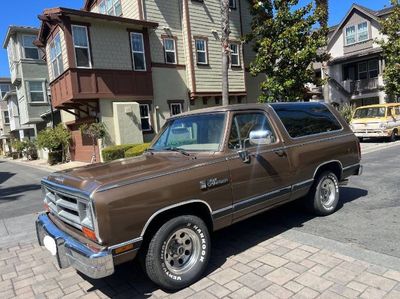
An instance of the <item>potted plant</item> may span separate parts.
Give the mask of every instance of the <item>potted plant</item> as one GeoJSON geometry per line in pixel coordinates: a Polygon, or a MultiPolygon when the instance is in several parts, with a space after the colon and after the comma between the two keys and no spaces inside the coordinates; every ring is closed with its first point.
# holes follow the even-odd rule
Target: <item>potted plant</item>
{"type": "Polygon", "coordinates": [[[97,161],[96,156],[96,147],[98,139],[100,139],[104,137],[106,133],[106,128],[104,123],[100,122],[97,122],[89,124],[84,124],[80,127],[81,133],[88,136],[91,138],[93,147],[93,152],[92,154],[91,163],[95,163],[97,161]]]}
{"type": "Polygon", "coordinates": [[[65,162],[66,153],[65,153],[71,138],[71,135],[67,128],[65,128],[61,123],[54,128],[48,128],[38,133],[37,139],[36,143],[39,148],[43,148],[49,151],[48,159],[48,163],[51,165],[61,162],[65,162]]]}

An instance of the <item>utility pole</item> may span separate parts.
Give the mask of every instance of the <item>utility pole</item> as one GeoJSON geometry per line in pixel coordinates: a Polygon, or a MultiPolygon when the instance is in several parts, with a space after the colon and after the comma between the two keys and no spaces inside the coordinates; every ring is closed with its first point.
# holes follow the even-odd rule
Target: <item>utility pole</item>
{"type": "Polygon", "coordinates": [[[229,23],[229,0],[221,0],[221,24],[222,34],[221,38],[222,52],[222,105],[224,106],[229,105],[229,81],[228,77],[229,63],[230,50],[229,43],[230,28],[229,23]]]}

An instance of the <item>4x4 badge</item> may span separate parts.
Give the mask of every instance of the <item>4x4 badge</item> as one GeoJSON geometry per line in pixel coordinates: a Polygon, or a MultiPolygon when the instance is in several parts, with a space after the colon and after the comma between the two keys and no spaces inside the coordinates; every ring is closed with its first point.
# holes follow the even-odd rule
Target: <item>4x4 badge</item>
{"type": "Polygon", "coordinates": [[[200,181],[200,188],[201,190],[205,190],[211,188],[228,183],[229,181],[229,179],[227,178],[220,179],[216,178],[211,178],[209,179],[208,179],[200,181]]]}

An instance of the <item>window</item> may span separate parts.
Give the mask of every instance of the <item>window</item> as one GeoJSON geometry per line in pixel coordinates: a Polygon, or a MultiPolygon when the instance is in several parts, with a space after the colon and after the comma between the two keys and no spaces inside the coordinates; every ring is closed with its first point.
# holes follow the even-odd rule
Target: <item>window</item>
{"type": "Polygon", "coordinates": [[[354,25],[346,28],[346,45],[353,44],[356,42],[356,38],[355,27],[354,25]]]}
{"type": "Polygon", "coordinates": [[[236,0],[229,0],[229,8],[234,9],[236,8],[236,0]]]}
{"type": "Polygon", "coordinates": [[[336,118],[325,105],[317,103],[310,103],[306,104],[302,103],[303,104],[271,104],[272,108],[275,110],[285,127],[287,131],[292,138],[300,137],[340,130],[342,127],[336,118]]]}
{"type": "Polygon", "coordinates": [[[204,39],[196,39],[195,41],[197,57],[197,64],[208,64],[207,51],[207,41],[204,39]]]}
{"type": "Polygon", "coordinates": [[[171,38],[164,38],[164,51],[165,59],[166,63],[171,64],[175,64],[177,63],[176,58],[176,50],[175,39],[171,38]]]}
{"type": "Polygon", "coordinates": [[[106,14],[116,16],[121,16],[122,14],[122,9],[121,0],[103,0],[99,2],[99,12],[103,14],[106,14]]]}
{"type": "Polygon", "coordinates": [[[239,149],[244,147],[244,142],[246,148],[257,146],[249,143],[250,131],[268,130],[272,133],[272,137],[269,143],[274,143],[276,139],[274,135],[268,119],[263,113],[244,113],[235,115],[232,121],[231,130],[229,137],[228,147],[231,149],[239,149]]]}
{"type": "Polygon", "coordinates": [[[352,25],[348,27],[345,28],[346,45],[350,45],[358,42],[362,42],[368,40],[369,36],[368,27],[368,22],[364,21],[366,22],[359,23],[358,25],[352,25]]]}
{"type": "Polygon", "coordinates": [[[367,22],[363,22],[363,23],[358,24],[358,32],[357,30],[358,40],[359,42],[364,41],[368,39],[368,24],[367,22]]]}
{"type": "Polygon", "coordinates": [[[361,62],[363,63],[359,63],[358,66],[359,79],[361,80],[363,79],[367,79],[368,77],[368,66],[367,62],[361,62]]]}
{"type": "Polygon", "coordinates": [[[45,102],[46,97],[45,94],[44,82],[38,81],[29,81],[27,82],[29,87],[30,101],[33,102],[45,102]]]}
{"type": "Polygon", "coordinates": [[[368,68],[369,78],[377,78],[379,74],[379,64],[378,60],[370,60],[368,63],[368,68]]]}
{"type": "Polygon", "coordinates": [[[141,121],[142,131],[151,131],[152,129],[150,119],[150,106],[147,104],[140,104],[140,113],[141,121]]]}
{"type": "Polygon", "coordinates": [[[131,35],[131,45],[133,61],[133,67],[135,71],[145,71],[146,69],[146,65],[144,47],[143,34],[141,33],[136,33],[132,32],[131,35]]]}
{"type": "Polygon", "coordinates": [[[90,68],[91,66],[91,61],[89,44],[87,27],[84,26],[72,25],[72,33],[74,46],[75,50],[76,66],[79,67],[86,68],[90,68]]]}
{"type": "Polygon", "coordinates": [[[171,103],[170,106],[170,110],[171,116],[181,114],[182,112],[182,104],[180,103],[171,103]]]}
{"type": "Polygon", "coordinates": [[[10,70],[12,70],[14,65],[14,53],[11,41],[11,39],[7,47],[8,60],[9,64],[10,70]]]}
{"type": "Polygon", "coordinates": [[[10,122],[9,114],[8,111],[4,111],[4,124],[9,124],[10,122]]]}
{"type": "Polygon", "coordinates": [[[5,98],[3,97],[7,94],[6,93],[10,91],[10,85],[8,84],[0,84],[0,99],[5,98]]]}
{"type": "Polygon", "coordinates": [[[50,44],[50,61],[52,68],[53,73],[53,77],[55,78],[62,74],[64,70],[63,69],[62,52],[60,34],[57,34],[54,39],[50,44]]]}
{"type": "Polygon", "coordinates": [[[234,66],[240,66],[239,49],[239,45],[237,44],[230,44],[231,56],[231,65],[234,66]]]}
{"type": "Polygon", "coordinates": [[[24,54],[24,58],[29,59],[39,59],[39,54],[38,49],[36,46],[32,45],[36,38],[36,36],[32,36],[28,35],[30,36],[23,36],[22,40],[23,42],[24,54]]]}

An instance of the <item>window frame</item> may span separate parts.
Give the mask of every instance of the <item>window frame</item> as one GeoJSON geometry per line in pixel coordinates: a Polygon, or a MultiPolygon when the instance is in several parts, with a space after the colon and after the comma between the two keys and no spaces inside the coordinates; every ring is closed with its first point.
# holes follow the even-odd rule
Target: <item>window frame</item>
{"type": "Polygon", "coordinates": [[[183,113],[183,103],[181,102],[170,102],[169,104],[170,112],[170,116],[173,116],[178,115],[183,113]],[[174,114],[173,113],[173,106],[179,106],[180,108],[180,113],[174,114]]]}
{"type": "Polygon", "coordinates": [[[6,111],[3,111],[3,115],[4,123],[5,125],[9,125],[10,123],[10,116],[8,110],[4,110],[6,111]],[[8,122],[6,121],[8,118],[8,122]]]}
{"type": "Polygon", "coordinates": [[[25,83],[27,85],[28,89],[29,99],[29,103],[40,104],[47,103],[48,101],[45,81],[37,80],[26,80],[25,83]],[[41,94],[42,92],[43,97],[43,101],[32,101],[32,93],[40,93],[40,91],[32,91],[31,88],[31,82],[40,83],[41,83],[42,89],[41,94]]]}
{"type": "Polygon", "coordinates": [[[357,24],[357,41],[359,42],[363,42],[368,40],[369,38],[369,34],[368,30],[369,32],[368,22],[366,21],[362,22],[357,24]],[[363,33],[364,33],[364,30],[362,31],[361,32],[359,26],[364,24],[366,24],[366,30],[365,28],[366,38],[362,40],[360,40],[360,32],[363,33]]]}
{"type": "Polygon", "coordinates": [[[88,26],[76,24],[71,24],[72,41],[73,43],[75,58],[75,64],[77,68],[87,69],[91,69],[93,67],[92,62],[91,47],[89,35],[89,31],[88,26]],[[73,29],[74,27],[81,28],[85,28],[87,46],[79,46],[75,45],[74,31],[73,29]],[[80,49],[86,49],[88,52],[88,58],[89,66],[78,66],[78,62],[76,50],[77,48],[80,49]]]}
{"type": "Polygon", "coordinates": [[[153,128],[151,120],[151,109],[150,104],[144,103],[140,103],[139,106],[139,108],[144,107],[146,107],[148,115],[146,117],[142,117],[141,113],[141,109],[138,110],[140,110],[140,114],[141,124],[143,124],[142,121],[142,119],[148,119],[149,127],[149,129],[143,129],[143,127],[141,127],[141,131],[144,132],[152,132],[153,130],[153,128]]]}
{"type": "Polygon", "coordinates": [[[140,32],[133,31],[129,32],[130,39],[130,43],[132,62],[132,66],[134,71],[138,71],[145,72],[147,71],[146,52],[144,40],[144,34],[141,32],[140,32]],[[133,47],[132,40],[133,42],[133,35],[140,35],[141,37],[142,47],[143,51],[135,51],[133,47]],[[135,59],[134,54],[136,53],[140,53],[143,55],[144,69],[137,69],[135,63],[135,59]]]}
{"type": "Polygon", "coordinates": [[[359,43],[365,42],[369,40],[370,40],[369,26],[370,26],[369,22],[366,20],[359,23],[350,25],[345,27],[344,30],[344,34],[345,46],[348,46],[353,45],[359,43]],[[359,35],[359,26],[366,23],[367,24],[365,32],[367,33],[367,38],[362,40],[360,40],[359,35]],[[350,43],[348,41],[347,29],[352,28],[350,27],[354,27],[354,42],[350,43]]]}
{"type": "Polygon", "coordinates": [[[49,44],[50,58],[50,62],[53,78],[54,79],[58,78],[64,71],[64,70],[62,50],[61,36],[59,31],[54,37],[49,44]],[[52,59],[52,55],[51,48],[52,50],[52,45],[56,52],[57,49],[55,41],[58,39],[60,44],[59,47],[60,51],[59,53],[55,52],[55,55],[52,59]],[[56,62],[58,71],[57,74],[54,71],[54,62],[56,62]],[[61,58],[61,60],[58,59],[61,58]]]}
{"type": "Polygon", "coordinates": [[[234,54],[234,56],[237,56],[237,64],[233,64],[232,62],[232,58],[230,59],[230,63],[232,67],[241,67],[240,50],[240,44],[238,43],[233,42],[229,45],[231,53],[230,54],[231,58],[233,55],[232,55],[234,52],[232,50],[232,46],[236,46],[237,51],[238,52],[234,54]]]}
{"type": "Polygon", "coordinates": [[[195,37],[195,41],[196,59],[197,65],[209,65],[208,48],[208,39],[200,37],[195,37]],[[204,42],[204,50],[198,50],[197,46],[197,42],[200,41],[204,42]],[[205,62],[201,62],[199,61],[199,57],[198,52],[206,54],[204,55],[205,59],[205,62]]]}
{"type": "Polygon", "coordinates": [[[165,63],[168,64],[176,64],[178,63],[177,58],[177,47],[176,38],[172,37],[163,37],[163,43],[164,55],[165,63]],[[172,52],[171,50],[167,50],[165,46],[166,42],[167,41],[172,41],[174,46],[174,50],[172,52]],[[168,62],[167,59],[167,52],[170,53],[174,53],[174,62],[168,62]]]}
{"type": "Polygon", "coordinates": [[[39,50],[36,46],[32,45],[34,44],[26,46],[25,43],[24,38],[27,37],[34,37],[35,39],[35,35],[24,34],[23,36],[22,34],[22,43],[23,53],[24,59],[35,60],[40,60],[40,55],[39,50]],[[26,48],[33,49],[35,49],[37,53],[37,57],[39,58],[28,58],[25,50],[26,48]]]}
{"type": "Polygon", "coordinates": [[[100,0],[98,4],[98,10],[100,14],[102,14],[114,16],[120,17],[123,16],[122,1],[120,0],[111,0],[112,3],[110,8],[107,8],[106,1],[108,0],[100,0]],[[121,8],[121,14],[117,15],[115,9],[116,5],[115,5],[118,1],[121,8]],[[103,5],[104,5],[104,9],[103,11],[101,7],[103,5]],[[113,13],[111,14],[109,13],[110,11],[111,9],[113,13]]]}
{"type": "Polygon", "coordinates": [[[2,83],[0,85],[0,100],[3,99],[3,98],[7,93],[11,91],[11,87],[10,84],[2,83]],[[3,92],[4,92],[1,88],[1,86],[7,86],[8,88],[8,89],[4,94],[3,96],[3,92]]]}

